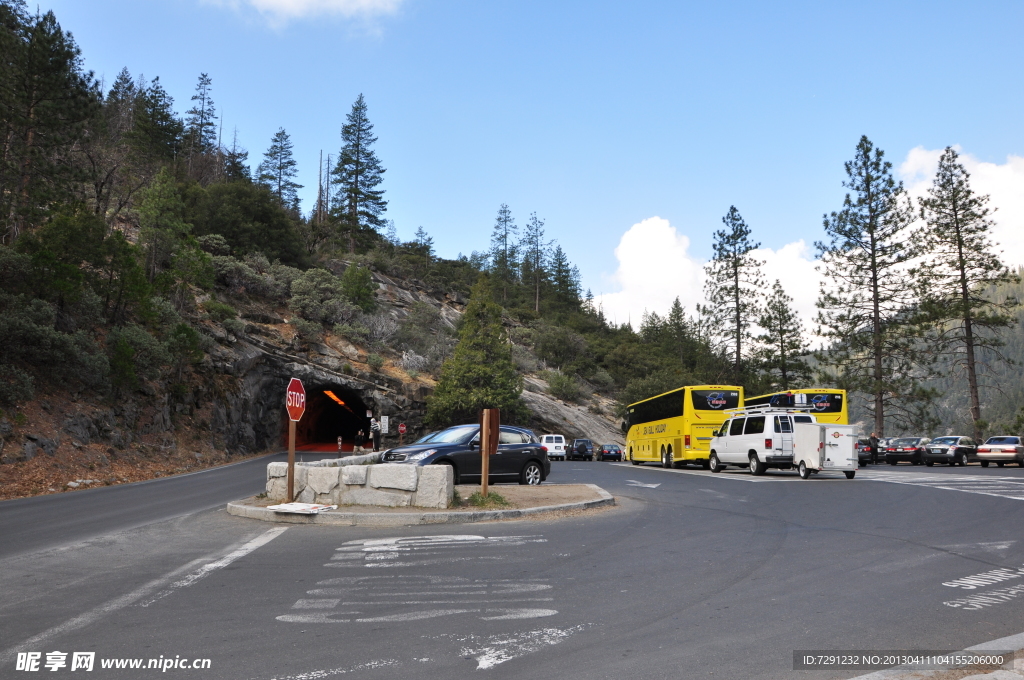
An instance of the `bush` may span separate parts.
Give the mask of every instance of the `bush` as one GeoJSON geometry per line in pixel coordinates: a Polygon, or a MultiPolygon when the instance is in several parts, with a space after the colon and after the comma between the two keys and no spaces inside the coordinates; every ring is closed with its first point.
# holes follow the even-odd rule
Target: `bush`
{"type": "Polygon", "coordinates": [[[226,331],[237,337],[244,335],[245,323],[239,319],[235,318],[227,319],[222,323],[226,331]]]}
{"type": "Polygon", "coordinates": [[[354,323],[350,324],[337,324],[332,328],[335,335],[341,336],[353,341],[364,343],[368,340],[370,331],[366,327],[359,323],[354,323]]]}
{"type": "Polygon", "coordinates": [[[363,322],[368,329],[368,335],[371,341],[383,344],[387,344],[390,339],[395,336],[399,329],[399,325],[397,321],[389,315],[383,313],[364,317],[363,322]]]}
{"type": "Polygon", "coordinates": [[[289,303],[292,310],[306,320],[324,324],[343,324],[349,322],[357,313],[358,309],[347,300],[342,290],[342,284],[334,275],[324,269],[311,269],[292,281],[291,287],[292,297],[289,303]]]}
{"type": "Polygon", "coordinates": [[[319,323],[313,322],[299,318],[292,320],[291,324],[295,331],[297,337],[304,342],[312,342],[321,340],[323,332],[323,328],[319,323]]]}
{"type": "Polygon", "coordinates": [[[34,379],[24,371],[16,367],[8,365],[0,365],[0,404],[7,406],[13,406],[31,400],[34,395],[34,379]]]}
{"type": "Polygon", "coordinates": [[[422,371],[421,370],[427,366],[427,358],[410,351],[403,351],[402,355],[401,364],[402,368],[409,373],[422,371]]]}
{"type": "Polygon", "coordinates": [[[381,370],[384,365],[384,359],[380,355],[376,354],[370,354],[367,359],[367,363],[373,371],[378,372],[381,370]]]}
{"type": "Polygon", "coordinates": [[[534,372],[538,370],[539,366],[538,360],[530,350],[520,345],[513,344],[511,348],[513,359],[518,369],[522,372],[534,372]]]}
{"type": "Polygon", "coordinates": [[[114,351],[115,356],[120,351],[120,359],[130,355],[135,374],[139,377],[147,379],[154,379],[159,377],[162,368],[171,363],[171,356],[165,345],[161,343],[142,327],[132,324],[112,329],[107,337],[108,344],[114,351]]]}
{"type": "Polygon", "coordinates": [[[376,306],[376,301],[374,296],[377,286],[374,282],[371,272],[366,268],[352,264],[347,267],[341,277],[342,291],[346,298],[365,312],[372,311],[376,306]]]}
{"type": "Polygon", "coordinates": [[[354,369],[350,363],[344,363],[341,369],[342,373],[346,375],[351,375],[354,373],[354,369]]]}
{"type": "Polygon", "coordinates": [[[210,318],[216,322],[221,323],[229,319],[233,319],[237,317],[237,312],[231,305],[211,299],[203,304],[204,308],[210,316],[210,318]]]}
{"type": "Polygon", "coordinates": [[[219,234],[209,234],[201,236],[197,239],[201,249],[213,256],[225,256],[230,255],[231,249],[229,244],[225,238],[219,234]]]}
{"type": "Polygon", "coordinates": [[[269,274],[260,274],[249,265],[230,256],[213,256],[212,263],[216,283],[236,294],[249,294],[271,299],[282,298],[287,287],[279,283],[269,274]]]}
{"type": "Polygon", "coordinates": [[[574,377],[558,373],[553,373],[548,380],[549,387],[549,391],[552,395],[561,400],[575,402],[579,400],[582,395],[582,392],[578,383],[574,377]]]}

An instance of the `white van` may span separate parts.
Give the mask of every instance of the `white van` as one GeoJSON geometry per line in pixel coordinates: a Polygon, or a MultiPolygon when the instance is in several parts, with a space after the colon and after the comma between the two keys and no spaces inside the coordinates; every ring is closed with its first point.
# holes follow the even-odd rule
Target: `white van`
{"type": "Polygon", "coordinates": [[[547,450],[547,455],[550,460],[560,460],[564,461],[566,457],[566,441],[564,436],[555,434],[547,434],[542,436],[541,443],[547,450]]]}
{"type": "Polygon", "coordinates": [[[710,444],[709,469],[713,472],[719,472],[729,465],[750,469],[753,475],[763,474],[767,468],[793,469],[793,437],[794,425],[798,423],[816,423],[814,416],[800,410],[768,407],[749,407],[731,412],[730,417],[714,435],[710,444]]]}

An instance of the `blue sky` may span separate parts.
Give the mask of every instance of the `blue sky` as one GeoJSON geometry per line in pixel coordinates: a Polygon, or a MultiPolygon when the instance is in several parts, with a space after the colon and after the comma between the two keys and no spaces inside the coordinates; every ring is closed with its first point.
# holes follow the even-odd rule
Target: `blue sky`
{"type": "Polygon", "coordinates": [[[159,76],[183,113],[200,72],[209,72],[227,140],[235,128],[254,166],[281,125],[293,139],[307,209],[315,192],[318,154],[338,153],[342,119],[362,92],[378,136],[390,212],[403,239],[423,225],[444,257],[486,248],[498,205],[507,202],[521,225],[535,210],[581,270],[584,286],[603,294],[620,322],[679,294],[688,305],[699,299],[699,266],[711,254],[712,233],[734,203],[766,248],[766,257],[795,289],[806,279],[814,240],[822,238],[821,214],[841,207],[843,170],[861,134],[867,134],[907,176],[922,182],[935,151],[955,143],[984,176],[1000,178],[980,187],[1005,205],[1005,220],[1024,213],[1011,204],[1024,190],[1024,89],[1020,78],[1022,2],[568,2],[425,0],[42,0],[81,45],[87,67],[110,84],[122,66],[147,77],[159,76]],[[646,268],[647,290],[628,274],[646,268]],[[788,247],[800,267],[778,254],[788,247]]]}

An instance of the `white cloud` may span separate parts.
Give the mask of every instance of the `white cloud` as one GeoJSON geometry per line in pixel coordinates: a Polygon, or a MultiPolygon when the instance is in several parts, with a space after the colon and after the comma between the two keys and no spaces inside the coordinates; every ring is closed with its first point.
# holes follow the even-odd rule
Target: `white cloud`
{"type": "Polygon", "coordinates": [[[380,15],[394,14],[404,0],[206,0],[215,4],[226,5],[236,9],[246,6],[252,7],[275,24],[285,23],[290,20],[317,16],[336,15],[348,18],[356,17],[367,18],[380,15]]]}
{"type": "MultiPolygon", "coordinates": [[[[959,147],[954,146],[960,156],[960,161],[971,176],[971,187],[977,193],[990,195],[989,206],[997,209],[992,216],[995,224],[991,231],[992,238],[1004,253],[1004,261],[1011,265],[1024,265],[1024,187],[1024,157],[1009,155],[1005,164],[998,164],[980,161],[969,154],[962,153],[959,147]]],[[[933,180],[943,149],[931,150],[918,147],[911,150],[898,169],[911,197],[924,197],[933,180]]]]}

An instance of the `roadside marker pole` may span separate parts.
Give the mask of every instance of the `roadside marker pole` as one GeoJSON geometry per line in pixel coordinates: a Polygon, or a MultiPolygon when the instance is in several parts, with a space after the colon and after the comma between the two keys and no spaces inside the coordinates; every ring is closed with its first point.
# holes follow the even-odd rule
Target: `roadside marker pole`
{"type": "Polygon", "coordinates": [[[481,493],[484,498],[488,496],[489,457],[496,452],[496,447],[499,439],[500,425],[500,409],[482,409],[481,414],[481,429],[480,434],[481,458],[481,493]]]}
{"type": "Polygon", "coordinates": [[[294,502],[294,478],[295,456],[296,421],[289,419],[289,438],[288,459],[287,494],[288,502],[294,502]]]}
{"type": "Polygon", "coordinates": [[[301,380],[292,377],[286,389],[286,408],[289,418],[289,441],[287,487],[287,502],[294,502],[294,475],[295,453],[296,425],[304,413],[306,405],[306,393],[301,380]]]}

